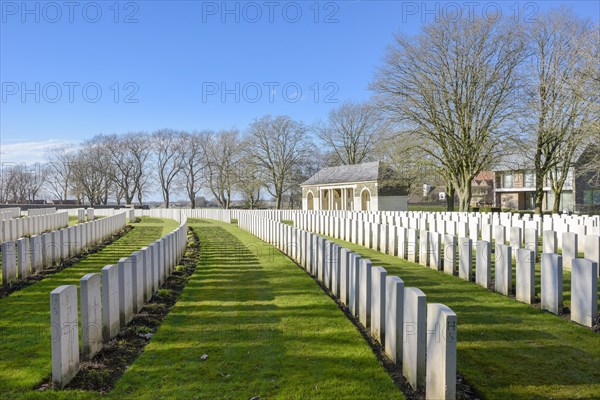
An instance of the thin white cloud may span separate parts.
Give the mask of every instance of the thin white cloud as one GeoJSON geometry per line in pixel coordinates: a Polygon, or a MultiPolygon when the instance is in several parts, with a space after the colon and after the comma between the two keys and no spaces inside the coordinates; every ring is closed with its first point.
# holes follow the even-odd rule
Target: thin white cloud
{"type": "Polygon", "coordinates": [[[21,163],[32,164],[45,162],[45,155],[46,151],[53,147],[66,145],[75,146],[76,142],[64,140],[49,139],[51,140],[39,141],[26,141],[11,143],[0,142],[0,161],[2,164],[15,163],[21,163]]]}

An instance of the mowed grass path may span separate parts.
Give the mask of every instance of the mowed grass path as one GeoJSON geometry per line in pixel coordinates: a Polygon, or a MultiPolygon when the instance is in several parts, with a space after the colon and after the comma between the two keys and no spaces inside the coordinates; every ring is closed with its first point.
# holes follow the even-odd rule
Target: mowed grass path
{"type": "Polygon", "coordinates": [[[76,264],[60,272],[50,276],[5,298],[0,299],[0,399],[15,398],[21,392],[28,391],[51,375],[51,367],[50,316],[49,305],[50,292],[60,285],[71,284],[79,286],[79,279],[88,273],[99,272],[106,265],[117,263],[119,259],[126,256],[166,234],[177,226],[176,221],[151,218],[144,218],[141,223],[134,224],[135,228],[124,236],[97,253],[93,254],[76,264]]]}
{"type": "Polygon", "coordinates": [[[309,276],[278,251],[246,232],[232,225],[209,221],[190,220],[190,225],[201,237],[201,261],[184,292],[142,354],[124,375],[110,394],[109,398],[162,399],[249,399],[255,396],[265,399],[395,399],[403,397],[354,326],[309,276]],[[203,354],[209,355],[205,361],[200,360],[203,354]]]}
{"type": "Polygon", "coordinates": [[[524,399],[551,398],[555,399],[600,398],[600,335],[586,328],[512,299],[449,275],[345,241],[329,238],[337,243],[371,260],[374,266],[381,266],[387,269],[389,275],[396,275],[402,278],[406,286],[419,287],[427,296],[427,301],[446,304],[456,312],[458,317],[457,370],[487,399],[524,399]]]}

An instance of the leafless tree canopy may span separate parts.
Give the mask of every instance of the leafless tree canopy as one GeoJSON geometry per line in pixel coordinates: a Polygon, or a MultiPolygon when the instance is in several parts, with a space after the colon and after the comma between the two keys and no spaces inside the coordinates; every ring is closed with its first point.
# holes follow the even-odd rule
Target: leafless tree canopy
{"type": "Polygon", "coordinates": [[[426,26],[421,34],[413,38],[398,35],[390,49],[372,87],[378,95],[380,107],[387,112],[394,122],[413,133],[423,151],[429,155],[451,189],[457,191],[461,210],[468,209],[471,196],[471,183],[474,177],[492,162],[497,143],[505,137],[508,122],[515,115],[518,85],[515,73],[524,57],[525,44],[518,29],[497,22],[479,19],[473,22],[465,20],[447,21],[426,26]]]}
{"type": "Polygon", "coordinates": [[[263,170],[266,177],[267,188],[275,198],[277,209],[281,208],[284,193],[299,183],[292,179],[294,170],[296,166],[306,161],[311,152],[311,143],[308,133],[308,129],[305,125],[286,116],[280,116],[274,117],[266,116],[252,123],[249,129],[249,151],[257,165],[263,170]]]}
{"type": "Polygon", "coordinates": [[[336,165],[342,165],[358,164],[372,160],[374,156],[374,148],[378,142],[382,140],[386,126],[383,117],[376,107],[368,103],[345,102],[339,107],[330,111],[326,125],[317,129],[317,135],[332,152],[334,156],[332,162],[336,165]]]}
{"type": "Polygon", "coordinates": [[[544,14],[526,31],[530,54],[527,77],[526,104],[529,111],[528,130],[532,133],[528,138],[531,144],[536,177],[536,210],[541,213],[547,177],[555,195],[553,211],[558,213],[560,205],[560,193],[575,159],[576,152],[582,148],[598,128],[598,93],[600,93],[600,83],[598,79],[598,59],[590,56],[590,49],[595,49],[596,55],[598,50],[598,30],[590,23],[574,16],[572,12],[562,9],[544,14]]]}

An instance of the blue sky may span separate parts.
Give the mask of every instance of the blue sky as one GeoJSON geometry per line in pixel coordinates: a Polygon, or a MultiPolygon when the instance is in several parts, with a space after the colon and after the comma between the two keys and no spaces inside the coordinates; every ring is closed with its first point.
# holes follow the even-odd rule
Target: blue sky
{"type": "Polygon", "coordinates": [[[309,123],[325,118],[330,109],[343,100],[363,100],[369,97],[368,85],[395,32],[417,33],[423,24],[460,10],[477,16],[534,18],[539,11],[569,3],[578,14],[598,21],[600,10],[598,1],[491,2],[329,1],[259,1],[255,2],[189,1],[122,1],[26,2],[1,0],[0,5],[0,80],[2,84],[0,103],[0,162],[39,161],[45,148],[56,143],[76,143],[101,133],[124,133],[130,131],[151,131],[166,127],[185,130],[238,128],[243,129],[255,118],[267,114],[286,114],[309,123]]]}

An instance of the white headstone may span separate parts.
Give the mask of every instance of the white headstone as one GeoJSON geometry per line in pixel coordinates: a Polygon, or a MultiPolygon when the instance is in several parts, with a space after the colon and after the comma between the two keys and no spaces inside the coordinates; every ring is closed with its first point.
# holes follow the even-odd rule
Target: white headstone
{"type": "Polygon", "coordinates": [[[73,285],[65,285],[54,289],[50,294],[51,334],[52,376],[53,386],[58,389],[61,389],[71,381],[79,371],[79,352],[78,319],[77,287],[73,285]]]}
{"type": "Polygon", "coordinates": [[[11,241],[6,241],[1,244],[2,254],[2,283],[4,287],[11,286],[16,280],[17,271],[16,264],[16,258],[15,243],[11,241]]]}
{"type": "Polygon", "coordinates": [[[402,365],[404,318],[404,283],[398,276],[386,276],[386,283],[385,326],[385,352],[396,365],[402,365]]]}
{"type": "Polygon", "coordinates": [[[517,249],[516,254],[516,299],[527,304],[531,304],[534,302],[535,294],[535,254],[533,251],[526,249],[517,249]]]}
{"type": "Polygon", "coordinates": [[[453,275],[456,268],[456,257],[457,237],[453,235],[445,235],[444,242],[444,272],[448,274],[453,275]]]}
{"type": "Polygon", "coordinates": [[[454,400],[456,397],[456,366],[457,316],[450,308],[442,304],[433,303],[427,305],[427,331],[429,336],[427,341],[426,380],[426,399],[441,399],[454,400]]]}
{"type": "Polygon", "coordinates": [[[566,232],[562,234],[562,248],[563,264],[563,268],[569,270],[571,269],[572,261],[573,259],[577,258],[578,252],[578,237],[576,233],[570,232],[566,232]]]}
{"type": "Polygon", "coordinates": [[[102,327],[103,341],[108,342],[119,333],[120,324],[119,307],[120,302],[119,297],[119,277],[117,265],[109,265],[102,268],[102,327]]]}
{"type": "Polygon", "coordinates": [[[359,297],[359,320],[366,329],[370,326],[371,312],[371,300],[372,264],[370,260],[366,259],[361,259],[359,271],[359,288],[360,292],[359,297]]]}
{"type": "Polygon", "coordinates": [[[557,253],[557,234],[555,231],[551,230],[546,230],[544,231],[543,232],[543,253],[557,253]]]}
{"type": "Polygon", "coordinates": [[[562,256],[550,253],[543,253],[541,259],[541,306],[542,310],[547,310],[558,315],[562,313],[563,287],[563,265],[562,256]]]}
{"type": "Polygon", "coordinates": [[[495,262],[495,291],[508,296],[512,293],[512,247],[502,244],[500,244],[496,245],[495,262]]]}
{"type": "Polygon", "coordinates": [[[101,275],[96,273],[92,273],[84,276],[80,281],[81,298],[82,354],[82,358],[86,360],[92,359],[102,348],[102,322],[101,275]]]}
{"type": "Polygon", "coordinates": [[[575,259],[572,264],[571,281],[571,320],[589,327],[593,327],[597,315],[598,295],[598,263],[588,259],[575,259]]]}
{"type": "Polygon", "coordinates": [[[382,344],[384,343],[386,306],[386,283],[387,271],[381,267],[372,267],[371,274],[372,275],[371,282],[371,335],[382,344]]]}
{"type": "Polygon", "coordinates": [[[477,284],[485,288],[489,288],[491,284],[491,244],[486,241],[478,241],[476,245],[476,264],[475,279],[477,284]]]}
{"type": "Polygon", "coordinates": [[[469,281],[471,279],[472,269],[472,240],[469,238],[459,238],[459,278],[469,281]]]}
{"type": "Polygon", "coordinates": [[[426,296],[420,289],[412,287],[406,287],[404,291],[404,324],[403,335],[404,339],[402,364],[403,368],[403,373],[407,380],[414,390],[425,385],[426,338],[426,296]]]}

